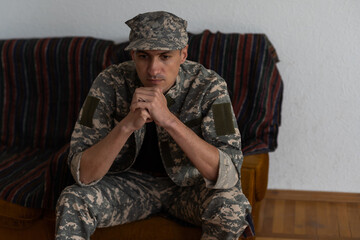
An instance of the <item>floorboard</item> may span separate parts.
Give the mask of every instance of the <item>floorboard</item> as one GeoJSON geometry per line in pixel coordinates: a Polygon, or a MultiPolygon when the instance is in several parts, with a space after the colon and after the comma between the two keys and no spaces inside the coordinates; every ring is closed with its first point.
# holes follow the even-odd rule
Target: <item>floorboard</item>
{"type": "Polygon", "coordinates": [[[323,192],[301,191],[273,190],[268,190],[262,206],[258,225],[256,230],[257,236],[256,240],[270,240],[277,239],[284,240],[307,239],[325,240],[339,239],[348,240],[360,239],[360,194],[323,192]]]}

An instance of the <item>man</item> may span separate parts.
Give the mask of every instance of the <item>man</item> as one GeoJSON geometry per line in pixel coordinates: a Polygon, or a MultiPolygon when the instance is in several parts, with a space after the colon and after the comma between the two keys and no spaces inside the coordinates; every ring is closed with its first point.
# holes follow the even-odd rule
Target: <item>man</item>
{"type": "Polygon", "coordinates": [[[187,61],[187,21],[167,12],[151,12],[141,14],[125,23],[131,28],[130,43],[125,50],[130,50],[133,61],[111,66],[102,72],[95,80],[81,111],[72,136],[69,158],[72,173],[77,183],[64,189],[58,201],[57,212],[56,239],[89,239],[96,227],[105,227],[117,225],[141,219],[162,211],[185,221],[202,227],[202,239],[237,239],[248,225],[246,217],[250,212],[250,206],[241,189],[240,176],[242,157],[240,138],[225,82],[220,76],[197,63],[187,61]]]}

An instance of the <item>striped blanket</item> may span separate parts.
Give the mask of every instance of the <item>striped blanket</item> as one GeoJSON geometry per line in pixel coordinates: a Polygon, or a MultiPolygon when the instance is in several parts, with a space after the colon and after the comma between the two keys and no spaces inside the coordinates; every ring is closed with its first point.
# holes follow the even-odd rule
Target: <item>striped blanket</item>
{"type": "Polygon", "coordinates": [[[49,38],[45,39],[17,39],[0,41],[0,55],[1,59],[0,78],[0,198],[28,207],[43,208],[54,208],[57,199],[64,186],[72,182],[66,162],[71,134],[80,109],[94,78],[109,64],[107,55],[112,48],[113,42],[89,38],[49,38]]]}
{"type": "MultiPolygon", "coordinates": [[[[129,54],[123,50],[128,43],[115,44],[111,41],[81,37],[28,39],[0,40],[0,188],[0,198],[28,207],[53,209],[61,190],[67,185],[73,182],[66,163],[71,133],[81,107],[93,80],[104,68],[113,63],[117,63],[130,59],[129,54]]],[[[219,73],[227,82],[232,101],[242,136],[242,146],[244,154],[274,151],[277,145],[277,136],[279,128],[283,85],[276,67],[277,58],[275,50],[264,34],[225,34],[206,31],[200,34],[190,34],[188,59],[197,61],[219,73]]]]}
{"type": "Polygon", "coordinates": [[[277,142],[278,129],[280,125],[280,117],[283,88],[283,82],[276,66],[278,59],[276,52],[272,44],[264,34],[224,34],[219,32],[213,33],[206,31],[201,34],[195,35],[190,35],[189,48],[189,55],[188,59],[202,63],[206,67],[216,71],[219,75],[223,77],[227,83],[229,92],[234,110],[242,137],[242,150],[245,155],[257,153],[262,153],[276,150],[277,142]]]}

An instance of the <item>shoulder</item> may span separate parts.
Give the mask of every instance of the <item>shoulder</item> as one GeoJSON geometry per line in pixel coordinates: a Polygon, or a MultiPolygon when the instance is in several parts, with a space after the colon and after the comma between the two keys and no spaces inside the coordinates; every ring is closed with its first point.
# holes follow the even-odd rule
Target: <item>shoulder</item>
{"type": "Polygon", "coordinates": [[[218,74],[213,70],[209,69],[208,69],[201,64],[199,63],[187,60],[181,65],[181,69],[180,72],[183,76],[182,77],[186,80],[184,81],[188,81],[192,82],[188,85],[192,85],[195,84],[195,86],[222,86],[226,88],[227,88],[225,80],[218,74]]]}
{"type": "Polygon", "coordinates": [[[187,60],[181,65],[181,69],[184,73],[195,76],[208,77],[210,77],[217,74],[216,72],[210,69],[208,69],[201,64],[200,63],[188,60],[187,60]]]}

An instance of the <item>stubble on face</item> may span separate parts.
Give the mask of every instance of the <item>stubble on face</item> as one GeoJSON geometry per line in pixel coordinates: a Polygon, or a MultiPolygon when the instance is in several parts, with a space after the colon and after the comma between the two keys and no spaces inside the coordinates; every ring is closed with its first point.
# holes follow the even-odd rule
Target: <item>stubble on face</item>
{"type": "Polygon", "coordinates": [[[162,89],[163,93],[170,89],[174,84],[180,68],[180,65],[186,60],[187,54],[187,48],[180,50],[165,51],[159,50],[150,50],[132,51],[131,55],[136,65],[137,73],[141,81],[145,87],[158,87],[162,89]]]}

